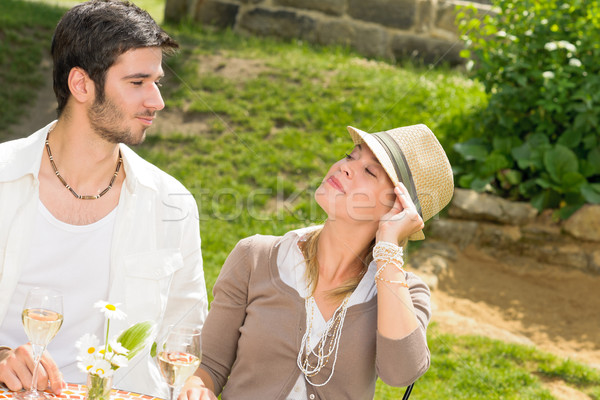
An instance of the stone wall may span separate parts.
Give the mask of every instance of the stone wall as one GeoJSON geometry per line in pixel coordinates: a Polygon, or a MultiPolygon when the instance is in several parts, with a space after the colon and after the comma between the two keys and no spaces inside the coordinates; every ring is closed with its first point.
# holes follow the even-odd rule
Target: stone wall
{"type": "Polygon", "coordinates": [[[428,222],[425,231],[427,239],[418,250],[414,251],[409,259],[408,267],[418,270],[420,275],[433,290],[437,287],[437,276],[448,268],[448,261],[456,259],[458,253],[470,246],[475,246],[478,251],[517,268],[524,263],[532,265],[554,265],[595,275],[600,275],[600,205],[585,205],[565,221],[554,221],[550,209],[540,214],[529,203],[508,201],[498,197],[463,189],[455,189],[454,197],[448,209],[448,215],[428,222]]]}
{"type": "Polygon", "coordinates": [[[304,40],[322,45],[348,45],[368,57],[383,57],[391,60],[414,58],[430,63],[446,62],[454,66],[464,61],[458,56],[463,44],[458,38],[455,22],[455,5],[474,5],[481,15],[491,12],[490,0],[470,1],[450,0],[242,0],[166,0],[165,19],[172,21],[191,19],[200,23],[225,28],[229,27],[239,33],[304,40]]]}

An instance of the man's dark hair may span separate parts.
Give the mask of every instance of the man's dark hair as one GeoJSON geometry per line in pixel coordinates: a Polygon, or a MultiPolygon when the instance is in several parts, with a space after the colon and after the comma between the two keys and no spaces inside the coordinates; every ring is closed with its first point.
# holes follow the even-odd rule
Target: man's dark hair
{"type": "Polygon", "coordinates": [[[79,67],[86,71],[94,82],[99,102],[104,100],[104,85],[107,71],[121,54],[133,49],[149,47],[160,47],[165,54],[172,54],[180,45],[160,28],[148,13],[128,1],[112,0],[91,0],[74,7],[67,12],[58,23],[52,41],[51,52],[54,66],[53,73],[53,84],[58,103],[57,112],[59,117],[66,106],[70,93],[68,86],[68,76],[72,68],[79,67]]]}

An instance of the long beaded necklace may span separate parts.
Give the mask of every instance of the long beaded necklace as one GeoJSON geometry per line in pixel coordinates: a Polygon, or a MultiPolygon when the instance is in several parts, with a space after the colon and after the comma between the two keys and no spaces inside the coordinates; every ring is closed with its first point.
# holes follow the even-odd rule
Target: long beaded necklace
{"type": "Polygon", "coordinates": [[[98,199],[108,192],[112,187],[117,176],[120,170],[122,163],[122,158],[120,150],[118,155],[119,159],[117,164],[116,169],[112,177],[108,186],[101,192],[97,195],[80,195],[76,193],[72,187],[69,186],[65,180],[60,174],[55,164],[51,151],[49,143],[48,135],[45,142],[46,149],[52,167],[56,175],[61,182],[77,199],[88,200],[93,200],[98,199]]]}
{"type": "Polygon", "coordinates": [[[303,373],[307,382],[314,386],[323,386],[329,382],[333,375],[335,367],[341,334],[350,298],[348,294],[341,304],[336,310],[333,317],[326,324],[325,329],[315,347],[311,346],[311,342],[310,337],[312,332],[314,315],[315,302],[312,296],[305,298],[305,307],[307,312],[306,323],[307,328],[302,340],[297,359],[297,365],[303,373]],[[320,384],[313,383],[310,378],[315,376],[328,364],[329,360],[332,355],[334,356],[330,374],[326,381],[320,384]],[[315,355],[317,361],[316,365],[312,365],[309,360],[310,355],[315,355]],[[325,350],[329,336],[329,347],[325,350]],[[310,314],[308,311],[310,305],[310,314]]]}

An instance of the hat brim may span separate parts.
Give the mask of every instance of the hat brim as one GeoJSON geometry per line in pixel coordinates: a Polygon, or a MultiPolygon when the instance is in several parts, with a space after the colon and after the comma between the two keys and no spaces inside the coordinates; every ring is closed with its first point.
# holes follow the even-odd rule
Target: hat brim
{"type": "MultiPolygon", "coordinates": [[[[346,126],[355,145],[362,144],[366,144],[370,149],[383,167],[395,187],[400,181],[399,180],[392,161],[379,141],[370,134],[361,130],[351,126],[346,126]]],[[[422,230],[419,231],[412,234],[407,238],[410,240],[422,240],[426,238],[422,230]]]]}

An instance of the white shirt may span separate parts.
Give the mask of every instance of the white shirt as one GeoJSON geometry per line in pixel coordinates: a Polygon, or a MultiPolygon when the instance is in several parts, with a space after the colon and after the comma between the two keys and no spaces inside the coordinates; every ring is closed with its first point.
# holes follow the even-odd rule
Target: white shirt
{"type": "MultiPolygon", "coordinates": [[[[201,255],[198,210],[193,196],[175,179],[141,158],[126,146],[120,145],[126,178],[120,195],[110,250],[108,302],[120,304],[127,317],[124,321],[111,321],[110,330],[117,333],[137,322],[151,320],[157,324],[157,334],[162,335],[168,325],[183,321],[201,326],[206,316],[208,304],[201,255]]],[[[0,144],[0,320],[2,324],[23,270],[28,253],[35,250],[31,243],[39,199],[39,172],[46,137],[52,122],[29,137],[0,144]]],[[[147,350],[133,359],[127,367],[118,370],[114,378],[114,388],[145,393],[158,397],[166,397],[167,387],[147,350]]],[[[71,285],[79,285],[66,275],[71,285]]]]}
{"type": "MultiPolygon", "coordinates": [[[[319,228],[319,226],[314,226],[291,231],[285,234],[281,240],[277,259],[277,263],[280,276],[283,282],[297,291],[301,297],[306,298],[310,295],[305,275],[306,266],[304,257],[298,245],[307,233],[319,228]]],[[[348,307],[369,301],[375,296],[377,292],[375,282],[376,265],[375,262],[371,262],[366,273],[361,280],[358,286],[349,298],[348,307]]],[[[312,297],[311,298],[314,318],[310,342],[316,344],[323,333],[327,323],[318,308],[312,297]]],[[[307,395],[305,377],[301,372],[292,390],[285,400],[307,400],[307,395]]],[[[312,311],[307,308],[307,314],[312,311]]]]}
{"type": "Polygon", "coordinates": [[[70,225],[55,218],[40,201],[38,207],[31,245],[35,250],[29,253],[3,322],[0,326],[0,343],[15,348],[28,341],[22,326],[14,321],[20,321],[24,303],[28,290],[34,287],[50,287],[61,292],[63,296],[63,313],[65,317],[60,330],[47,348],[63,374],[65,381],[73,383],[86,383],[86,374],[78,369],[76,359],[78,354],[75,344],[84,333],[93,333],[103,341],[104,316],[100,313],[92,311],[94,302],[108,298],[109,287],[109,265],[111,240],[116,218],[116,208],[99,221],[88,225],[70,225]],[[80,282],[80,285],[72,285],[71,281],[80,282]],[[73,280],[63,279],[67,276],[73,280]]]}

